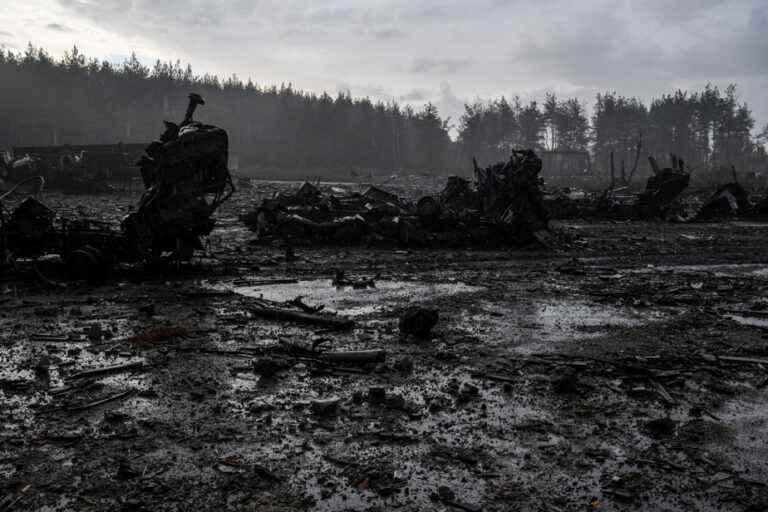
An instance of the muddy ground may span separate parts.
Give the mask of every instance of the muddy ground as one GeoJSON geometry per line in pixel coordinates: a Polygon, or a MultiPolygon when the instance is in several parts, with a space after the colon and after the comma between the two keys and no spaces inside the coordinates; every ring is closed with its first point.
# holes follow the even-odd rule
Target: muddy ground
{"type": "MultiPolygon", "coordinates": [[[[261,195],[283,185],[264,184],[239,192],[221,211],[204,255],[178,270],[118,268],[106,284],[69,283],[65,288],[7,274],[0,281],[0,510],[405,510],[563,510],[767,510],[768,501],[768,224],[733,221],[719,224],[561,223],[556,228],[572,242],[554,252],[527,250],[495,252],[296,248],[296,260],[287,262],[283,248],[258,246],[237,219],[261,195]],[[254,318],[247,312],[252,296],[285,301],[298,296],[356,320],[354,330],[339,331],[254,318]],[[346,350],[385,349],[387,362],[363,367],[335,367],[287,354],[286,343],[346,350]],[[423,339],[400,335],[397,316],[409,303],[439,308],[440,320],[432,335],[423,339]],[[381,274],[374,289],[335,288],[330,282],[336,268],[360,277],[381,274]]],[[[117,221],[137,196],[78,197],[53,195],[46,202],[70,216],[87,215],[117,221]]]]}

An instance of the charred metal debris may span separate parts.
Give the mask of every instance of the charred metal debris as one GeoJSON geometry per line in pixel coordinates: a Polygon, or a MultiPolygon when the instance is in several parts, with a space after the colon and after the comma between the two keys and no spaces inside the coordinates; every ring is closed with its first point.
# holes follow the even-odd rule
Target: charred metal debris
{"type": "Polygon", "coordinates": [[[312,244],[323,245],[365,245],[423,247],[497,247],[528,244],[545,239],[549,228],[547,214],[544,208],[543,184],[540,176],[542,161],[532,150],[514,151],[510,160],[480,169],[475,161],[475,184],[456,176],[450,177],[442,193],[423,197],[414,203],[373,186],[363,193],[336,194],[332,191],[326,192],[309,183],[304,183],[298,190],[265,199],[242,219],[256,234],[260,243],[268,244],[276,242],[292,245],[312,244]]]}
{"type": "Polygon", "coordinates": [[[629,181],[612,179],[611,184],[606,190],[598,193],[589,193],[575,189],[566,189],[550,193],[545,196],[544,205],[553,219],[583,218],[629,220],[653,220],[685,222],[707,221],[736,216],[764,216],[768,211],[768,201],[751,202],[747,190],[737,181],[736,170],[732,168],[733,180],[718,187],[714,193],[699,189],[689,192],[692,169],[686,168],[684,160],[671,153],[669,166],[662,168],[655,157],[649,155],[648,160],[653,173],[648,179],[642,191],[633,190],[629,181]]]}
{"type": "Polygon", "coordinates": [[[0,197],[0,244],[5,264],[13,265],[20,258],[36,258],[51,254],[60,256],[72,278],[93,278],[114,263],[177,261],[190,259],[194,250],[202,248],[200,237],[209,234],[214,225],[212,214],[235,191],[228,168],[228,138],[226,130],[194,121],[192,117],[197,106],[205,103],[198,94],[190,94],[188,111],[181,125],[165,121],[166,130],[159,139],[151,143],[139,163],[145,189],[137,208],[124,219],[118,228],[103,222],[86,219],[73,220],[61,217],[35,197],[28,197],[12,210],[7,207],[12,191],[0,197]]]}
{"type": "Polygon", "coordinates": [[[135,163],[146,148],[146,144],[118,144],[27,146],[16,146],[8,149],[0,154],[0,183],[12,184],[38,177],[45,179],[46,188],[60,191],[65,194],[104,194],[113,193],[120,189],[131,188],[137,171],[135,163]]]}

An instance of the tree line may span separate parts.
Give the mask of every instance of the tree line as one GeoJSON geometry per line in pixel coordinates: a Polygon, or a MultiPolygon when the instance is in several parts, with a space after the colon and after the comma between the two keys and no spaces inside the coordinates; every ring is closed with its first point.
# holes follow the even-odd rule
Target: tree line
{"type": "Polygon", "coordinates": [[[709,85],[699,92],[678,91],[656,98],[646,105],[642,100],[612,92],[598,94],[591,115],[580,100],[547,95],[543,104],[514,97],[468,103],[457,127],[456,141],[450,138],[450,119],[443,119],[431,102],[418,109],[405,105],[353,97],[344,91],[333,97],[294,89],[292,85],[264,86],[233,76],[223,80],[211,74],[196,75],[188,64],[158,61],[147,67],[133,55],[118,65],[85,57],[76,47],[58,60],[30,44],[25,52],[0,51],[0,146],[145,142],[158,137],[163,119],[180,120],[184,114],[186,93],[196,91],[208,101],[198,118],[229,130],[231,147],[242,168],[350,171],[411,172],[449,174],[467,168],[472,157],[485,164],[508,158],[511,148],[532,148],[537,150],[590,152],[598,170],[606,170],[611,152],[619,163],[629,161],[640,142],[644,153],[680,155],[694,169],[733,165],[746,170],[768,167],[764,144],[768,141],[768,125],[758,137],[751,136],[756,123],[746,103],[740,102],[734,85],[723,90],[709,85]]]}
{"type": "Polygon", "coordinates": [[[735,166],[744,170],[768,170],[765,145],[768,141],[768,125],[758,136],[752,137],[755,121],[746,103],[738,101],[735,84],[723,90],[708,84],[701,92],[677,91],[652,100],[648,106],[637,97],[626,97],[612,91],[598,94],[590,117],[582,104],[574,98],[561,100],[549,93],[541,106],[534,100],[524,104],[518,96],[509,101],[504,98],[465,106],[458,143],[464,156],[477,155],[487,162],[503,159],[513,147],[528,147],[543,150],[590,152],[597,169],[608,172],[612,152],[618,169],[620,161],[630,166],[640,145],[643,154],[666,155],[674,153],[685,160],[691,169],[707,169],[735,166]]]}
{"type": "Polygon", "coordinates": [[[435,173],[452,168],[455,160],[454,145],[449,136],[447,123],[430,103],[418,110],[392,102],[373,102],[368,98],[355,99],[344,91],[333,97],[326,93],[318,94],[296,90],[291,85],[263,86],[233,76],[223,80],[211,74],[195,75],[189,65],[157,61],[153,67],[144,66],[134,54],[119,65],[86,58],[76,47],[57,61],[44,50],[30,45],[23,54],[0,50],[0,140],[0,147],[20,145],[91,144],[152,141],[160,134],[164,118],[179,122],[185,114],[187,93],[194,91],[202,95],[207,103],[196,116],[199,120],[220,126],[229,132],[231,151],[238,156],[240,167],[352,170],[418,170],[435,173]]]}

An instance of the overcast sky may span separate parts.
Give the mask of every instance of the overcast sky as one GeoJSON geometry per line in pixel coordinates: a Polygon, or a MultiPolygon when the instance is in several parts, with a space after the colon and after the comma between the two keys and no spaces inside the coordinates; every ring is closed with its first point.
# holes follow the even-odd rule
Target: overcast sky
{"type": "Polygon", "coordinates": [[[0,45],[21,50],[30,41],[58,56],[75,44],[89,56],[121,62],[133,50],[143,61],[174,60],[191,63],[197,73],[233,74],[264,84],[293,83],[297,89],[331,92],[348,89],[355,96],[397,100],[418,105],[430,100],[458,123],[464,101],[515,94],[541,99],[546,91],[580,98],[590,104],[597,91],[611,90],[648,99],[678,88],[698,88],[709,82],[722,86],[736,81],[742,98],[748,102],[761,128],[768,122],[768,0],[294,0],[1,0],[0,5],[0,45]]]}

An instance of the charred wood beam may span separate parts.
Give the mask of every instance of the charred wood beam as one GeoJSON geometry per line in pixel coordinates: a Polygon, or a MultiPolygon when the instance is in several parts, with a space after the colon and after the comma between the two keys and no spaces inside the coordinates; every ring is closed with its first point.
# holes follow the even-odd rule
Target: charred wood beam
{"type": "Polygon", "coordinates": [[[318,314],[281,308],[258,305],[247,306],[248,311],[253,315],[259,317],[274,320],[286,321],[304,324],[318,325],[338,329],[351,329],[355,324],[354,320],[344,317],[318,314]]]}

